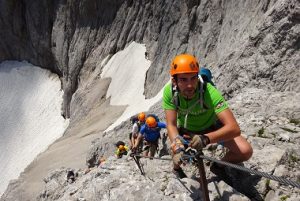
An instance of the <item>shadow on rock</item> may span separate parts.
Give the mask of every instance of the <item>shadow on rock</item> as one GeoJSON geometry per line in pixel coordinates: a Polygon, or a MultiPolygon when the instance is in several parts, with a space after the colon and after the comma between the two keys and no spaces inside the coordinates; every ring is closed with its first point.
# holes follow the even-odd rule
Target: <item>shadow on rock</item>
{"type": "MultiPolygon", "coordinates": [[[[252,201],[262,201],[264,200],[259,193],[256,188],[257,183],[261,180],[261,176],[255,175],[251,175],[250,173],[243,171],[227,167],[225,167],[223,173],[219,172],[221,171],[214,173],[217,176],[212,178],[212,180],[214,180],[218,181],[222,180],[227,184],[233,188],[240,193],[244,194],[246,196],[252,201]]],[[[223,195],[224,200],[226,200],[225,195],[223,195]]],[[[218,188],[217,185],[216,188],[218,188]]]]}

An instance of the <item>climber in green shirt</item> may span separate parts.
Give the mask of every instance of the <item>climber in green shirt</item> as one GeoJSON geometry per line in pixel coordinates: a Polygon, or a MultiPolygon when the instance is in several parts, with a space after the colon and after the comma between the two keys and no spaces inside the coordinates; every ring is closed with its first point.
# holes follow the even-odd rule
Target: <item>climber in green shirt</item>
{"type": "Polygon", "coordinates": [[[229,151],[222,160],[234,163],[238,163],[248,160],[252,155],[252,147],[241,134],[239,126],[233,114],[219,91],[210,83],[203,80],[201,76],[198,77],[199,69],[199,64],[194,56],[187,54],[182,54],[175,57],[171,64],[170,74],[172,83],[165,85],[163,96],[163,107],[165,111],[168,134],[171,144],[173,155],[174,170],[173,172],[181,178],[186,177],[180,166],[184,149],[183,142],[183,137],[188,138],[190,147],[200,150],[211,143],[218,143],[222,142],[229,151]]]}

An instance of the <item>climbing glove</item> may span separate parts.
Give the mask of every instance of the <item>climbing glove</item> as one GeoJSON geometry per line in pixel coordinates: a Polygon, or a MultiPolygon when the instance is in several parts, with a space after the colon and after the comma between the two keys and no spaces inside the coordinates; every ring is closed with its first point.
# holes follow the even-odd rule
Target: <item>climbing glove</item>
{"type": "Polygon", "coordinates": [[[192,138],[189,144],[189,146],[199,151],[200,150],[201,150],[207,146],[210,142],[210,139],[205,135],[196,135],[192,136],[192,138]]]}
{"type": "Polygon", "coordinates": [[[174,166],[180,166],[182,162],[182,158],[184,153],[185,152],[181,151],[180,152],[173,155],[173,160],[174,166]]]}
{"type": "Polygon", "coordinates": [[[175,154],[185,150],[184,144],[184,140],[182,136],[178,135],[174,138],[172,145],[171,143],[171,147],[173,154],[175,154]]]}
{"type": "Polygon", "coordinates": [[[182,158],[184,154],[185,150],[185,148],[184,143],[189,142],[186,140],[189,140],[190,140],[188,146],[197,150],[198,151],[202,150],[204,148],[210,143],[210,139],[207,136],[203,135],[196,135],[192,134],[194,135],[188,135],[189,137],[189,139],[186,137],[185,138],[179,135],[177,135],[174,139],[173,144],[172,142],[171,147],[173,155],[173,161],[174,165],[179,166],[182,162],[182,158]]]}
{"type": "Polygon", "coordinates": [[[173,162],[175,166],[179,166],[181,163],[181,159],[183,155],[185,148],[183,142],[184,138],[183,140],[182,136],[178,135],[174,138],[172,145],[171,143],[171,147],[173,158],[173,162]]]}

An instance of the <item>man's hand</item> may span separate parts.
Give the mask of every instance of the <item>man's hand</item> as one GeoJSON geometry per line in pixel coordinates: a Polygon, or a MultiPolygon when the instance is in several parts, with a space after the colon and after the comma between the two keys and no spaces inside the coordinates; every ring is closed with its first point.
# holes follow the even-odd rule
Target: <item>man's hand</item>
{"type": "Polygon", "coordinates": [[[189,146],[198,150],[198,151],[201,150],[207,146],[210,142],[209,138],[205,135],[195,135],[192,137],[192,141],[191,139],[189,146]]]}
{"type": "Polygon", "coordinates": [[[185,147],[184,149],[183,139],[184,140],[180,135],[177,135],[174,139],[173,144],[172,142],[171,147],[173,154],[176,154],[182,151],[184,151],[185,147]]]}
{"type": "Polygon", "coordinates": [[[132,157],[136,154],[137,148],[138,147],[133,146],[131,150],[130,156],[132,157]]]}
{"type": "Polygon", "coordinates": [[[180,135],[176,135],[176,136],[173,141],[171,145],[171,147],[173,158],[172,157],[174,165],[175,166],[179,167],[180,166],[182,162],[181,159],[183,155],[184,151],[183,139],[180,135]]]}
{"type": "Polygon", "coordinates": [[[180,152],[173,155],[173,160],[174,166],[180,166],[182,162],[181,157],[182,159],[183,153],[183,151],[180,152]]]}
{"type": "Polygon", "coordinates": [[[134,153],[135,153],[137,149],[136,145],[135,147],[134,145],[131,150],[133,154],[134,153]]]}

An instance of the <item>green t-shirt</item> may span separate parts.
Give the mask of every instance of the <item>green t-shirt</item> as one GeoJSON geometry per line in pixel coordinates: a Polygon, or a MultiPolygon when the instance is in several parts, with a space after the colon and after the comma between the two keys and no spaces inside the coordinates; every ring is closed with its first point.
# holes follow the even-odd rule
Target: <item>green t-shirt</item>
{"type": "MultiPolygon", "coordinates": [[[[219,91],[209,83],[207,83],[207,87],[204,94],[204,98],[205,104],[209,109],[203,109],[200,105],[199,100],[200,92],[195,93],[194,97],[190,100],[185,99],[179,92],[179,102],[180,102],[177,113],[177,123],[179,127],[184,127],[184,123],[185,117],[188,111],[187,124],[186,129],[193,131],[201,131],[208,128],[216,122],[217,118],[216,114],[221,112],[228,108],[228,105],[219,91]],[[189,107],[194,106],[191,108],[189,107]],[[190,110],[187,109],[190,108],[190,110]]],[[[163,98],[163,103],[162,105],[164,110],[176,110],[176,105],[172,101],[172,93],[171,84],[169,83],[164,87],[163,98]]]]}

